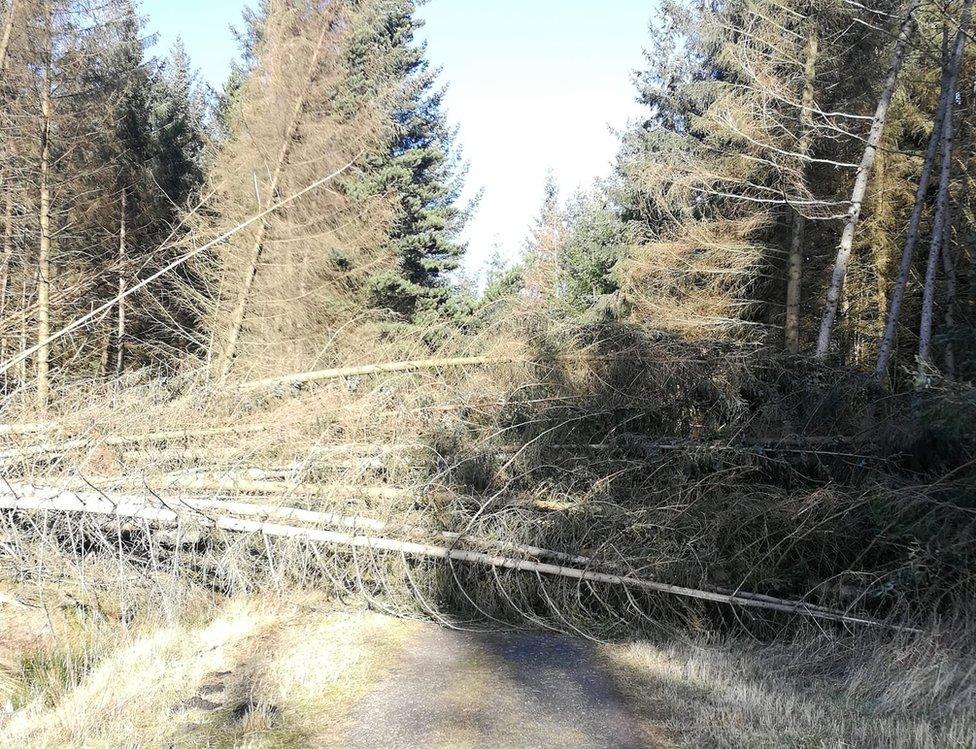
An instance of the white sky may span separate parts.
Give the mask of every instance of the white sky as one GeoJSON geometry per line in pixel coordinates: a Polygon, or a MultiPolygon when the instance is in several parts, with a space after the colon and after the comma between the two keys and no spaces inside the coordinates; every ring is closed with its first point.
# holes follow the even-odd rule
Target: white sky
{"type": "Polygon", "coordinates": [[[480,268],[497,244],[509,258],[519,253],[528,227],[541,204],[546,173],[551,168],[560,184],[563,197],[609,173],[617,150],[617,139],[610,128],[620,129],[638,113],[631,73],[641,65],[652,3],[630,0],[433,0],[422,10],[431,61],[443,68],[443,76],[449,87],[447,102],[450,117],[460,125],[460,140],[470,167],[468,186],[471,195],[484,188],[481,206],[469,229],[469,269],[480,268]]]}

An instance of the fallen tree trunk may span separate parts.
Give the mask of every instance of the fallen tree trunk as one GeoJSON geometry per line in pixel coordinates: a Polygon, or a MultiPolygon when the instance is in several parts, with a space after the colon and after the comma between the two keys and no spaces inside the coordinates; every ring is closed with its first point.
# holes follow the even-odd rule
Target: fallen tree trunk
{"type": "Polygon", "coordinates": [[[263,494],[268,495],[303,495],[307,496],[358,495],[379,499],[399,499],[412,498],[415,494],[410,490],[397,487],[377,486],[305,484],[271,480],[258,480],[232,476],[224,478],[217,476],[172,476],[159,479],[165,483],[165,488],[178,488],[188,490],[263,494]]]}
{"type": "MultiPolygon", "coordinates": [[[[352,533],[305,528],[222,516],[208,516],[197,513],[196,519],[205,526],[228,531],[302,540],[342,547],[394,552],[409,556],[509,569],[581,581],[633,588],[686,598],[741,607],[775,611],[842,623],[916,631],[877,620],[782,599],[746,597],[735,593],[720,593],[657,582],[634,577],[531,561],[461,549],[352,533]]],[[[151,521],[166,525],[179,525],[182,519],[179,513],[168,507],[149,507],[127,496],[112,500],[101,494],[88,494],[8,485],[0,494],[0,509],[24,512],[55,512],[88,514],[151,521]]]]}
{"type": "Polygon", "coordinates": [[[523,360],[515,357],[482,356],[474,357],[445,358],[407,361],[329,369],[258,380],[242,384],[239,388],[246,391],[265,389],[321,381],[333,380],[357,376],[366,376],[375,374],[412,372],[442,368],[456,368],[473,367],[497,364],[515,363],[523,360]]]}
{"type": "Polygon", "coordinates": [[[96,447],[100,445],[111,446],[120,446],[159,442],[170,442],[205,437],[265,432],[270,426],[263,424],[253,424],[190,430],[177,430],[161,431],[143,434],[77,438],[66,442],[25,446],[0,453],[0,460],[9,460],[40,455],[51,455],[56,456],[77,450],[96,447]]]}
{"type": "Polygon", "coordinates": [[[14,435],[13,436],[43,433],[51,431],[55,428],[54,423],[21,423],[19,424],[0,424],[0,436],[14,435]]]}
{"type": "Polygon", "coordinates": [[[361,516],[353,516],[272,505],[202,499],[181,499],[176,505],[196,510],[219,510],[233,514],[285,521],[335,526],[357,530],[365,530],[380,533],[398,532],[415,536],[436,536],[452,544],[466,542],[514,551],[538,558],[553,559],[587,567],[596,563],[591,557],[564,553],[530,545],[472,537],[457,532],[429,530],[422,527],[408,524],[400,525],[361,516]]]}

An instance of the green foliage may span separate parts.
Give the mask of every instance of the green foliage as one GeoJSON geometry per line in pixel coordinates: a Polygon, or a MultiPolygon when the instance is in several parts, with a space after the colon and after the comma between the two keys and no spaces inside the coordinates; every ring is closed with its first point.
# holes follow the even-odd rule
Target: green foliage
{"type": "Polygon", "coordinates": [[[156,138],[157,158],[154,165],[154,174],[157,183],[171,202],[182,207],[196,194],[203,180],[203,155],[207,140],[206,118],[207,108],[204,89],[199,83],[183,44],[178,42],[173,48],[170,59],[163,65],[162,74],[155,80],[152,92],[152,108],[150,121],[156,138]]]}
{"type": "Polygon", "coordinates": [[[366,16],[364,25],[353,35],[347,55],[351,71],[345,97],[382,93],[387,85],[392,89],[390,109],[391,129],[385,150],[368,156],[364,189],[393,197],[394,213],[388,240],[398,260],[398,269],[380,274],[373,279],[374,305],[391,311],[399,321],[414,321],[452,314],[450,275],[457,270],[466,247],[458,239],[468,214],[458,206],[465,171],[455,144],[457,131],[448,125],[443,104],[444,89],[437,85],[438,71],[427,62],[424,46],[414,40],[421,23],[415,16],[416,4],[410,0],[381,4],[366,16]]]}
{"type": "Polygon", "coordinates": [[[572,315],[583,316],[594,308],[602,298],[618,291],[618,285],[611,271],[626,253],[626,228],[620,217],[619,210],[601,187],[593,192],[577,195],[567,209],[568,232],[561,261],[559,307],[572,315]]]}

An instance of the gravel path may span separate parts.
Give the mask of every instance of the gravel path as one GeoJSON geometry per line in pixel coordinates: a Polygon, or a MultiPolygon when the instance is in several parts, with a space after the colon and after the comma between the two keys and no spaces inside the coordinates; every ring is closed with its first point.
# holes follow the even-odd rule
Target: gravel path
{"type": "Polygon", "coordinates": [[[472,633],[425,626],[412,642],[408,643],[391,673],[352,710],[342,746],[366,749],[464,749],[468,747],[499,749],[632,749],[666,746],[653,740],[616,690],[610,677],[602,668],[588,643],[552,633],[472,633]]]}

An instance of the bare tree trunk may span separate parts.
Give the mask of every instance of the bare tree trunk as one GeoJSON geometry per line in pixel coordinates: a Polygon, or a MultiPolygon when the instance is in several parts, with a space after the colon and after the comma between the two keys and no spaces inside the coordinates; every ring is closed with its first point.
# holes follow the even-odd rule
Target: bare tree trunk
{"type": "MultiPolygon", "coordinates": [[[[952,231],[951,210],[946,220],[945,233],[941,255],[946,287],[946,299],[945,324],[947,332],[953,330],[955,323],[955,311],[957,300],[957,294],[955,264],[951,249],[952,231]]],[[[945,355],[946,374],[951,380],[956,378],[956,360],[954,348],[951,341],[946,344],[945,355]]]]}
{"type": "MultiPolygon", "coordinates": [[[[25,278],[21,287],[20,326],[19,349],[22,353],[27,350],[28,343],[27,308],[28,299],[27,284],[27,279],[25,278]]],[[[21,385],[27,382],[27,361],[28,357],[22,357],[18,363],[18,371],[19,381],[21,385]]]]}
{"type": "Polygon", "coordinates": [[[921,0],[911,0],[894,47],[884,85],[857,175],[845,224],[827,296],[824,316],[817,341],[816,355],[819,359],[825,357],[829,349],[834,322],[837,314],[838,304],[846,276],[853,245],[855,232],[860,218],[863,202],[879,145],[882,137],[889,107],[896,87],[898,76],[915,21],[915,15],[921,0]]]}
{"type": "MultiPolygon", "coordinates": [[[[953,108],[950,103],[945,115],[941,148],[942,160],[938,194],[936,201],[936,211],[933,221],[932,236],[924,286],[918,354],[921,367],[931,362],[931,339],[933,323],[935,290],[937,273],[946,233],[948,210],[948,200],[952,169],[953,123],[953,108]]],[[[950,91],[954,91],[954,80],[950,91]]]]}
{"type": "Polygon", "coordinates": [[[107,330],[102,338],[97,375],[98,380],[103,380],[107,377],[110,353],[112,334],[112,330],[107,330]]]}
{"type": "MultiPolygon", "coordinates": [[[[9,275],[13,246],[13,200],[12,191],[8,185],[6,192],[2,261],[0,261],[0,325],[6,318],[6,310],[9,285],[9,275]]],[[[6,360],[7,340],[8,330],[4,327],[0,336],[0,360],[6,360]]]]}
{"type": "MultiPolygon", "coordinates": [[[[799,328],[803,257],[803,238],[805,227],[805,217],[797,210],[794,215],[790,247],[785,328],[786,346],[788,352],[795,355],[800,351],[799,328]]],[[[819,41],[818,31],[815,25],[810,31],[806,52],[805,80],[802,98],[801,129],[798,151],[802,156],[808,155],[811,146],[812,112],[819,41]]]]}
{"type": "Polygon", "coordinates": [[[11,0],[4,22],[3,30],[0,36],[0,71],[5,69],[6,62],[17,3],[17,0],[11,0]]]}
{"type": "MultiPolygon", "coordinates": [[[[222,359],[220,370],[220,380],[224,381],[227,377],[237,353],[236,349],[259,265],[268,228],[268,220],[263,220],[258,228],[244,277],[244,284],[232,315],[228,341],[222,359]]],[[[321,33],[309,64],[309,74],[304,86],[297,96],[278,156],[269,187],[272,202],[277,191],[300,119],[308,91],[312,83],[329,28],[327,23],[321,33]]]]}
{"type": "Polygon", "coordinates": [[[972,0],[967,1],[964,7],[960,27],[955,39],[955,44],[949,64],[944,72],[940,99],[933,123],[933,128],[915,197],[915,202],[909,223],[898,276],[891,292],[886,323],[876,366],[876,375],[881,379],[886,375],[893,350],[901,308],[919,234],[919,229],[936,156],[941,142],[946,115],[959,72],[966,42],[966,32],[971,16],[972,0]]]}
{"type": "Polygon", "coordinates": [[[116,340],[117,346],[115,368],[115,378],[120,378],[123,372],[126,328],[126,304],[125,295],[126,287],[125,274],[127,258],[126,235],[126,214],[127,206],[126,193],[123,188],[121,202],[118,284],[118,306],[116,340]]]}
{"type": "Polygon", "coordinates": [[[42,120],[41,125],[40,204],[39,208],[40,242],[38,261],[38,326],[37,330],[38,344],[36,371],[37,381],[37,404],[42,409],[46,408],[49,396],[49,346],[48,341],[50,326],[50,252],[51,236],[50,215],[51,209],[50,180],[50,137],[52,113],[51,97],[53,44],[52,39],[52,9],[49,1],[45,6],[47,35],[41,95],[42,120]]]}

